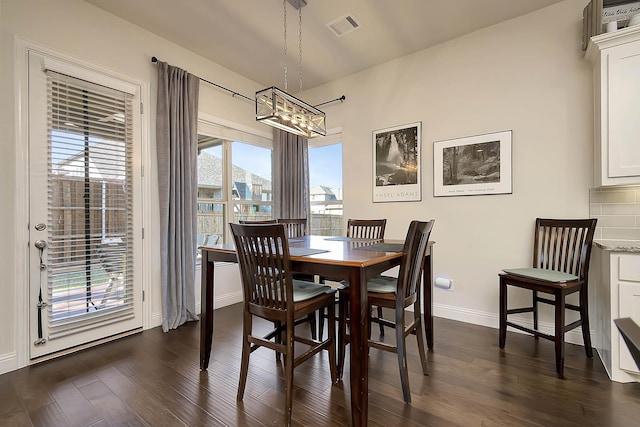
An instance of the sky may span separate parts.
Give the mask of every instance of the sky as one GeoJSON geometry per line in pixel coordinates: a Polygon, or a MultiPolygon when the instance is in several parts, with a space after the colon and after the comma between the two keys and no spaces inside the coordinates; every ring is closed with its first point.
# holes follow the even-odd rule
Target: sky
{"type": "MultiPolygon", "coordinates": [[[[332,145],[309,149],[310,187],[321,185],[336,189],[342,189],[342,144],[334,144],[332,145]]],[[[242,168],[250,171],[262,177],[269,178],[270,176],[269,158],[270,150],[252,145],[234,142],[233,145],[233,163],[242,168]]]]}

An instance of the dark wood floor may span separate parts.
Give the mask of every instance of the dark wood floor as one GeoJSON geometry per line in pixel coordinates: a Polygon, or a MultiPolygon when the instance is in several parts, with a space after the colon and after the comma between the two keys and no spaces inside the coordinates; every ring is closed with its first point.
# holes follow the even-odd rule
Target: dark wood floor
{"type": "MultiPolygon", "coordinates": [[[[212,360],[208,372],[199,371],[199,323],[192,323],[166,334],[157,328],[85,351],[11,372],[0,376],[0,426],[280,426],[283,422],[284,385],[281,365],[277,363],[271,351],[260,349],[252,354],[245,400],[237,404],[235,398],[239,372],[241,305],[216,310],[212,360]]],[[[428,355],[429,376],[422,376],[414,338],[409,343],[409,363],[413,404],[403,404],[396,355],[371,349],[369,426],[640,426],[640,383],[624,384],[610,382],[597,356],[592,360],[586,359],[582,347],[568,345],[564,381],[555,377],[553,343],[509,331],[505,352],[498,350],[498,330],[442,319],[435,319],[435,350],[428,355]]],[[[349,382],[331,386],[326,352],[296,368],[293,413],[293,424],[311,426],[350,425],[349,382]]]]}

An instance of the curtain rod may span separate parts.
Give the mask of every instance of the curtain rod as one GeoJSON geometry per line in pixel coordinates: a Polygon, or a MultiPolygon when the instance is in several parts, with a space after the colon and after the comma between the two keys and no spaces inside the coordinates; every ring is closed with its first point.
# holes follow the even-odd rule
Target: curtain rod
{"type": "MultiPolygon", "coordinates": [[[[233,97],[238,96],[247,100],[251,102],[255,103],[255,99],[250,98],[238,92],[232,90],[210,81],[203,78],[199,77],[200,80],[204,82],[214,86],[231,93],[233,97]]],[[[315,105],[316,108],[320,106],[324,105],[338,101],[343,102],[347,98],[343,95],[335,99],[331,100],[315,105]]],[[[152,55],[151,62],[156,63],[158,62],[158,58],[152,55]]]]}

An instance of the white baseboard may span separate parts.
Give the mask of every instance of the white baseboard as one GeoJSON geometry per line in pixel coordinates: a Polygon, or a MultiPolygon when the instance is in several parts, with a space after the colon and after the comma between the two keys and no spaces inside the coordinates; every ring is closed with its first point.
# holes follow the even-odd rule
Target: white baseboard
{"type": "MultiPolygon", "coordinates": [[[[242,302],[243,298],[242,291],[233,292],[216,296],[214,302],[214,309],[216,309],[242,302]]],[[[151,313],[151,323],[150,328],[158,327],[162,325],[162,312],[151,313]]],[[[196,313],[201,313],[201,299],[196,299],[195,303],[195,307],[196,313]]]]}
{"type": "Polygon", "coordinates": [[[16,352],[12,352],[10,353],[0,354],[0,374],[2,374],[18,369],[18,365],[17,356],[16,352]]]}
{"type": "Polygon", "coordinates": [[[236,292],[232,292],[222,295],[216,297],[214,301],[214,309],[216,309],[224,307],[238,303],[243,301],[243,294],[241,290],[236,292]]]}
{"type": "MultiPolygon", "coordinates": [[[[499,314],[495,313],[491,313],[440,304],[433,304],[434,316],[493,328],[499,330],[499,314]]],[[[566,333],[565,338],[566,342],[584,346],[580,327],[566,333]]],[[[543,332],[550,334],[554,334],[554,324],[547,322],[539,322],[539,329],[543,332]]],[[[533,328],[533,320],[523,317],[521,318],[516,318],[518,323],[529,328],[533,328]]],[[[595,343],[595,330],[590,330],[592,345],[595,343]]],[[[512,328],[507,330],[523,333],[525,332],[512,328]]],[[[496,330],[496,343],[498,339],[498,333],[496,330]]]]}
{"type": "MultiPolygon", "coordinates": [[[[214,310],[241,302],[243,301],[243,295],[241,290],[237,292],[232,292],[221,295],[216,296],[214,300],[214,310]]],[[[199,313],[201,312],[201,300],[197,299],[195,303],[196,307],[196,312],[199,313]]]]}
{"type": "Polygon", "coordinates": [[[152,328],[157,327],[162,325],[162,312],[160,311],[161,312],[156,312],[151,314],[150,324],[150,328],[152,328]]]}

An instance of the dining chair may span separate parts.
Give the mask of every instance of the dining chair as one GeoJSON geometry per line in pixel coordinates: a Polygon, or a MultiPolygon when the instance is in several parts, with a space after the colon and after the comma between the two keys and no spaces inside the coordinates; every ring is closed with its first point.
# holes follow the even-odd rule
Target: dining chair
{"type": "Polygon", "coordinates": [[[507,326],[535,335],[535,339],[542,338],[554,341],[555,345],[556,373],[559,379],[564,379],[564,341],[565,333],[581,325],[586,357],[593,358],[590,336],[588,309],[588,277],[591,251],[597,219],[546,219],[536,218],[533,247],[533,263],[531,268],[505,268],[499,275],[500,290],[499,345],[500,349],[505,349],[507,326]],[[518,308],[507,308],[507,293],[508,287],[522,288],[532,291],[532,306],[518,308]],[[538,302],[553,305],[555,321],[554,334],[549,334],[539,330],[538,317],[538,302]],[[508,314],[533,313],[533,329],[508,320],[508,314]],[[579,319],[565,325],[566,309],[579,312],[579,319]],[[566,302],[567,296],[578,292],[578,305],[566,302]],[[539,296],[539,293],[553,295],[554,299],[539,296]]]}
{"type": "Polygon", "coordinates": [[[293,279],[291,272],[290,252],[285,228],[282,224],[252,225],[230,224],[235,243],[241,274],[244,298],[243,329],[241,365],[237,401],[243,400],[247,378],[250,354],[255,350],[261,347],[269,348],[283,355],[285,368],[285,414],[286,426],[291,424],[293,385],[293,369],[324,349],[328,351],[332,384],[337,380],[335,353],[335,290],[328,286],[293,279]],[[295,328],[296,324],[307,319],[309,315],[325,307],[329,310],[329,321],[333,325],[326,340],[311,339],[297,334],[295,328]],[[253,326],[254,316],[274,322],[275,328],[265,335],[254,335],[253,326]],[[297,357],[295,352],[297,342],[309,347],[297,357]]]}
{"type": "Polygon", "coordinates": [[[278,224],[284,224],[286,229],[288,238],[296,238],[303,237],[307,235],[307,219],[305,218],[290,219],[286,218],[279,218],[277,221],[278,224]]]}
{"type": "Polygon", "coordinates": [[[368,239],[383,239],[386,225],[386,219],[375,219],[371,220],[365,219],[348,219],[346,236],[348,237],[368,239]]]}
{"type": "MultiPolygon", "coordinates": [[[[410,224],[403,247],[398,277],[379,275],[367,281],[367,291],[369,308],[375,306],[393,309],[395,314],[395,321],[385,321],[385,326],[393,327],[396,333],[395,344],[391,344],[376,340],[368,339],[368,347],[396,353],[398,358],[398,362],[404,401],[411,404],[407,364],[406,337],[412,334],[416,335],[423,374],[427,376],[427,366],[421,310],[421,280],[430,234],[435,222],[434,220],[426,222],[413,220],[410,224]],[[406,310],[413,305],[413,312],[406,310]]],[[[347,317],[350,287],[348,283],[339,288],[338,378],[342,378],[346,350],[346,346],[349,342],[349,336],[347,332],[347,317]]]]}
{"type": "MultiPolygon", "coordinates": [[[[370,239],[375,240],[380,239],[384,239],[384,233],[387,219],[348,219],[347,224],[346,237],[362,239],[370,239]]],[[[380,334],[384,336],[384,331],[383,324],[377,321],[383,317],[382,308],[377,306],[377,318],[370,317],[370,320],[372,320],[379,324],[380,334]]],[[[327,314],[320,313],[319,320],[319,333],[321,337],[324,329],[324,318],[327,314]]],[[[319,282],[324,283],[326,279],[321,277],[319,282]]]]}
{"type": "MultiPolygon", "coordinates": [[[[282,224],[285,226],[286,234],[288,239],[294,239],[306,236],[307,234],[307,218],[297,218],[293,219],[285,218],[280,218],[275,220],[278,224],[282,224]]],[[[315,282],[315,277],[316,276],[304,273],[292,272],[293,278],[297,280],[302,280],[311,282],[315,282]]],[[[317,323],[316,322],[316,315],[312,313],[309,317],[309,321],[312,334],[312,338],[316,338],[317,323]]]]}
{"type": "MultiPolygon", "coordinates": [[[[375,219],[371,220],[367,219],[349,219],[347,223],[347,237],[370,239],[384,239],[384,235],[386,224],[386,219],[375,219]]],[[[370,321],[378,324],[379,326],[380,335],[384,336],[384,322],[379,321],[383,318],[383,312],[382,307],[376,307],[376,317],[370,316],[370,321]]]]}

